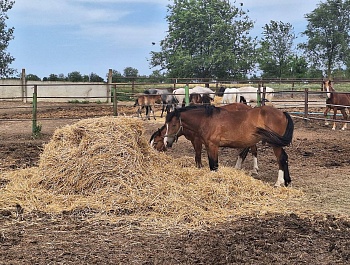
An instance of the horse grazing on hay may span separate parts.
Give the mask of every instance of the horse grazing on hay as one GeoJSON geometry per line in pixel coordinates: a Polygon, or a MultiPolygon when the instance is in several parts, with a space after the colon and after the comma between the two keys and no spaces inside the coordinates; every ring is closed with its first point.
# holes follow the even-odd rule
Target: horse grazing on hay
{"type": "MultiPolygon", "coordinates": [[[[346,112],[346,107],[350,113],[350,94],[346,93],[340,93],[335,91],[330,80],[327,80],[323,82],[323,86],[327,93],[326,105],[326,109],[324,113],[325,118],[327,118],[328,113],[332,108],[333,110],[333,121],[334,119],[332,130],[336,130],[336,119],[337,111],[340,110],[343,116],[344,123],[342,129],[344,131],[347,127],[347,122],[348,116],[346,112]]],[[[329,124],[326,119],[325,124],[325,126],[329,124]]]]}
{"type": "Polygon", "coordinates": [[[152,108],[153,107],[154,107],[157,102],[158,104],[162,103],[161,99],[161,95],[157,94],[140,94],[142,95],[138,95],[135,101],[134,106],[134,107],[138,106],[138,108],[137,112],[138,116],[142,118],[142,109],[146,108],[146,117],[149,121],[150,119],[149,115],[150,111],[153,115],[153,118],[156,120],[154,112],[152,108]]]}
{"type": "MultiPolygon", "coordinates": [[[[190,130],[181,130],[177,136],[178,137],[184,135],[186,139],[190,140],[195,150],[195,162],[197,167],[199,168],[203,167],[201,160],[202,142],[201,138],[198,137],[196,133],[190,130]]],[[[166,133],[166,126],[164,125],[153,133],[150,139],[150,143],[152,147],[159,151],[165,151],[167,150],[166,146],[164,142],[164,138],[166,133]]],[[[249,148],[245,148],[240,152],[236,163],[235,168],[240,169],[242,168],[242,164],[244,161],[250,148],[253,156],[253,169],[252,173],[257,174],[258,172],[257,150],[257,146],[254,145],[249,148]]],[[[252,108],[244,104],[238,103],[230,104],[220,107],[228,111],[247,110],[252,108]]]]}
{"type": "Polygon", "coordinates": [[[166,129],[164,140],[165,147],[171,147],[178,137],[178,134],[190,131],[202,140],[207,151],[210,170],[218,170],[218,151],[219,147],[243,148],[247,148],[255,145],[261,141],[265,142],[272,146],[273,150],[278,162],[279,167],[278,176],[275,186],[279,187],[282,185],[288,186],[291,181],[288,165],[288,156],[283,148],[291,143],[294,129],[294,124],[292,119],[289,114],[270,106],[264,106],[247,110],[230,112],[224,109],[211,106],[207,106],[197,107],[189,107],[181,108],[167,114],[165,123],[166,129]]]}
{"type": "Polygon", "coordinates": [[[266,101],[271,103],[274,96],[274,89],[269,87],[260,87],[259,89],[251,86],[247,86],[249,87],[242,87],[238,88],[239,92],[240,92],[241,100],[242,100],[248,104],[250,104],[250,102],[257,102],[257,94],[259,90],[261,94],[261,99],[262,101],[264,97],[264,102],[266,101]],[[263,95],[263,93],[265,90],[265,95],[263,95]]]}
{"type": "Polygon", "coordinates": [[[189,99],[190,105],[210,105],[212,100],[212,98],[208,95],[210,94],[204,94],[202,95],[198,93],[194,92],[192,94],[191,92],[189,99]]]}
{"type": "MultiPolygon", "coordinates": [[[[210,100],[214,100],[215,94],[216,93],[212,90],[208,88],[199,86],[195,86],[195,87],[189,89],[189,95],[193,94],[194,93],[200,94],[203,97],[204,94],[206,94],[212,99],[210,100]]],[[[173,93],[175,97],[178,102],[178,107],[182,107],[185,106],[185,88],[178,88],[173,91],[173,93]]]]}

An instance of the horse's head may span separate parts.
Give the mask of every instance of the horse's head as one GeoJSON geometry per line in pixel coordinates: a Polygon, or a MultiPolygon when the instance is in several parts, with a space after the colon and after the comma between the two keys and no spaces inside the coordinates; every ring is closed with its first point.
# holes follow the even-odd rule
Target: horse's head
{"type": "Polygon", "coordinates": [[[155,132],[153,134],[150,139],[150,143],[151,147],[157,150],[158,151],[166,151],[167,149],[164,143],[164,137],[166,130],[166,128],[164,124],[161,128],[160,128],[155,132]]]}
{"type": "Polygon", "coordinates": [[[327,90],[327,97],[330,98],[331,98],[331,93],[329,92],[334,91],[334,88],[332,86],[332,81],[328,79],[329,80],[323,81],[323,88],[326,92],[327,90]]]}
{"type": "Polygon", "coordinates": [[[172,147],[172,145],[178,138],[182,132],[183,129],[180,114],[178,110],[175,110],[175,111],[168,113],[166,117],[166,124],[165,122],[166,131],[164,137],[164,145],[167,147],[172,147]]]}

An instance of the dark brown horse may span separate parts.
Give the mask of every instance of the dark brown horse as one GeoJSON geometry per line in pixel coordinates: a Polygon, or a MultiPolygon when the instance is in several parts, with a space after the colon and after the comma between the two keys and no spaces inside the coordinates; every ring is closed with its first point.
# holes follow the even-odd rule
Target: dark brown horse
{"type": "Polygon", "coordinates": [[[159,94],[141,94],[139,95],[138,95],[135,101],[134,107],[138,106],[138,108],[137,112],[138,116],[142,118],[142,109],[146,108],[146,117],[149,121],[150,119],[149,115],[150,111],[153,115],[153,118],[156,119],[155,116],[153,109],[152,109],[157,103],[160,104],[162,103],[161,95],[159,94]]]}
{"type": "Polygon", "coordinates": [[[278,178],[274,186],[289,185],[291,181],[288,165],[288,157],[283,148],[291,143],[294,129],[294,124],[292,119],[289,114],[270,106],[264,106],[243,111],[239,111],[231,112],[224,109],[211,106],[195,107],[188,107],[177,109],[166,116],[166,134],[164,138],[164,142],[167,147],[171,147],[181,132],[188,131],[192,131],[197,137],[201,139],[206,148],[208,156],[210,170],[218,170],[218,151],[219,147],[246,148],[253,146],[261,141],[265,142],[272,146],[279,165],[278,178]]]}
{"type": "MultiPolygon", "coordinates": [[[[324,113],[325,118],[327,118],[328,113],[332,108],[333,110],[333,118],[334,122],[333,125],[332,130],[336,130],[336,119],[337,111],[340,110],[343,116],[344,123],[342,129],[343,130],[345,130],[347,126],[347,122],[348,116],[346,112],[346,107],[350,113],[350,94],[348,93],[340,93],[335,91],[330,80],[327,80],[323,82],[324,89],[327,91],[326,108],[326,109],[324,113]]],[[[326,120],[325,124],[328,125],[328,123],[326,120]]]]}
{"type": "MultiPolygon", "coordinates": [[[[202,140],[198,136],[197,134],[190,130],[183,130],[176,136],[179,137],[182,135],[184,135],[186,139],[190,140],[195,150],[195,162],[197,167],[199,168],[203,167],[201,159],[202,144],[202,140]]],[[[159,129],[153,133],[150,139],[150,143],[152,147],[159,151],[166,151],[167,149],[164,143],[164,137],[166,133],[166,126],[164,125],[159,129]]],[[[253,172],[251,173],[257,174],[258,172],[257,151],[257,147],[258,146],[254,145],[249,148],[245,148],[240,152],[235,167],[240,170],[250,148],[253,156],[253,172]]],[[[228,111],[247,110],[252,108],[244,104],[238,103],[233,103],[226,105],[220,107],[228,111]]]]}
{"type": "Polygon", "coordinates": [[[202,95],[198,93],[194,92],[192,94],[191,92],[189,99],[190,105],[196,105],[201,104],[206,105],[210,105],[212,100],[214,100],[208,95],[210,94],[204,94],[202,95]]]}

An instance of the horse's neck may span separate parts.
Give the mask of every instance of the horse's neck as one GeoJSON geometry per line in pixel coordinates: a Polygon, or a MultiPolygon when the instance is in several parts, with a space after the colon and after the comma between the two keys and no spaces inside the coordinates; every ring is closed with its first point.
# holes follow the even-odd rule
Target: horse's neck
{"type": "Polygon", "coordinates": [[[186,114],[184,115],[182,115],[182,119],[183,133],[185,136],[188,135],[190,137],[198,132],[200,127],[201,121],[201,119],[195,117],[197,116],[188,115],[188,117],[192,117],[191,119],[187,118],[186,114]],[[195,118],[193,118],[194,116],[195,118]]]}

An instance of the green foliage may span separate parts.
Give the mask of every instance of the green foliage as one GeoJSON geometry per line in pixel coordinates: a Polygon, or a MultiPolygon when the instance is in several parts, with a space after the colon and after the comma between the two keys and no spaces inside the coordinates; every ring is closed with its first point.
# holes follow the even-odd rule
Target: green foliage
{"type": "Polygon", "coordinates": [[[7,50],[9,43],[14,37],[13,38],[14,28],[12,27],[8,28],[6,24],[6,21],[8,18],[7,12],[12,8],[15,2],[16,1],[4,0],[0,0],[0,56],[0,77],[8,77],[14,75],[17,71],[14,69],[9,67],[9,65],[16,59],[8,53],[7,50]]]}
{"type": "Polygon", "coordinates": [[[45,77],[44,76],[43,81],[67,81],[67,79],[64,75],[64,74],[55,75],[57,74],[50,74],[49,77],[45,77]]]}
{"type": "Polygon", "coordinates": [[[32,74],[28,74],[27,76],[26,74],[26,80],[31,81],[41,81],[41,79],[36,75],[32,74]]]}
{"type": "Polygon", "coordinates": [[[80,101],[76,99],[72,100],[69,100],[68,103],[77,104],[88,104],[91,103],[87,100],[84,100],[80,101]]]}
{"type": "Polygon", "coordinates": [[[165,39],[161,41],[161,52],[151,52],[151,57],[150,65],[153,67],[160,66],[162,70],[167,70],[169,77],[224,78],[231,77],[244,76],[253,69],[255,61],[255,49],[256,41],[248,35],[253,26],[253,22],[249,18],[243,10],[231,5],[229,1],[217,0],[175,0],[173,5],[168,5],[169,15],[167,15],[167,20],[169,24],[168,35],[165,39]]]}
{"type": "Polygon", "coordinates": [[[303,49],[305,53],[314,67],[325,70],[328,76],[332,76],[332,71],[340,66],[348,65],[350,48],[349,46],[350,38],[350,0],[327,0],[327,1],[319,4],[317,8],[305,16],[308,22],[307,29],[302,33],[308,38],[306,43],[299,44],[299,47],[303,49]]]}
{"type": "Polygon", "coordinates": [[[130,67],[126,67],[124,70],[124,76],[127,77],[137,77],[138,75],[138,70],[134,68],[130,67]]]}
{"type": "Polygon", "coordinates": [[[81,82],[85,81],[83,79],[83,77],[80,72],[76,71],[73,72],[69,73],[68,74],[68,80],[66,81],[75,82],[81,82]]]}
{"type": "Polygon", "coordinates": [[[32,134],[33,138],[39,138],[41,135],[42,128],[42,124],[36,124],[34,128],[32,128],[32,134]]]}
{"type": "Polygon", "coordinates": [[[89,81],[92,82],[104,82],[104,79],[96,74],[95,73],[91,73],[89,76],[89,81]]]}
{"type": "Polygon", "coordinates": [[[112,83],[124,82],[123,81],[123,76],[120,72],[116,70],[112,70],[112,83]]]}
{"type": "Polygon", "coordinates": [[[280,78],[284,77],[288,77],[292,75],[293,65],[298,62],[293,61],[293,43],[295,39],[294,29],[290,23],[286,23],[274,21],[269,21],[271,22],[263,27],[263,36],[260,41],[259,56],[259,62],[260,68],[263,72],[262,77],[276,77],[280,78]]]}

